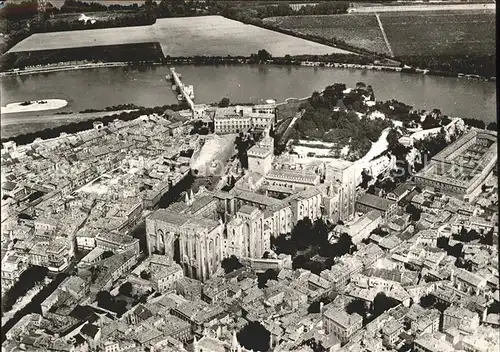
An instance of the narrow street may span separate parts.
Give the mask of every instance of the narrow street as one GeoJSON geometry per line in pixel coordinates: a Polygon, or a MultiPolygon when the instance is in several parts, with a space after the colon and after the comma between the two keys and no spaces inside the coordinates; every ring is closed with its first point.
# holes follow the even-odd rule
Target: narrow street
{"type": "MultiPolygon", "coordinates": [[[[38,292],[28,304],[23,308],[16,312],[12,318],[6,322],[2,327],[2,343],[6,338],[6,334],[22,317],[32,313],[37,313],[41,314],[41,303],[51,294],[57,289],[60,284],[68,275],[67,273],[59,273],[54,280],[38,292]]],[[[77,263],[73,263],[68,267],[67,271],[68,271],[77,263]]]]}

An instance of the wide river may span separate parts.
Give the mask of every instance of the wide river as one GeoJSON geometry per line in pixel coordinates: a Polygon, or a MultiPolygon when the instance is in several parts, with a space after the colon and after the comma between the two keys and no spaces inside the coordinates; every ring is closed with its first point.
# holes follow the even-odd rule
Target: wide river
{"type": "MultiPolygon", "coordinates": [[[[228,97],[233,102],[256,102],[271,98],[281,101],[289,97],[304,97],[333,83],[340,82],[352,88],[359,80],[373,87],[377,100],[386,100],[395,99],[413,106],[415,108],[428,110],[437,108],[449,116],[478,118],[487,122],[496,120],[496,84],[491,82],[414,74],[353,69],[298,67],[289,67],[269,65],[198,66],[188,65],[175,68],[182,74],[182,79],[185,84],[194,85],[195,101],[199,103],[217,102],[223,97],[228,97]]],[[[66,71],[34,75],[3,77],[1,82],[2,106],[13,102],[52,98],[65,99],[69,102],[66,107],[57,111],[70,111],[77,112],[85,109],[98,108],[127,103],[150,107],[176,103],[176,96],[165,79],[168,69],[166,65],[134,69],[123,67],[66,71]]],[[[51,114],[55,111],[4,115],[2,119],[23,119],[23,117],[51,114]]]]}

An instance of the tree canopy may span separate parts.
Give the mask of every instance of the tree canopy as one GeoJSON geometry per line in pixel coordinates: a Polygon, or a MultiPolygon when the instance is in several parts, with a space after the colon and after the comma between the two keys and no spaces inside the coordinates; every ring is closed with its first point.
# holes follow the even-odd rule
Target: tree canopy
{"type": "Polygon", "coordinates": [[[340,156],[345,145],[349,147],[347,158],[353,160],[357,159],[366,153],[380,136],[382,131],[391,125],[390,119],[372,118],[365,116],[369,111],[368,107],[364,104],[365,96],[374,94],[361,85],[357,89],[345,93],[345,84],[337,83],[326,87],[323,92],[313,92],[310,98],[302,106],[305,111],[301,119],[295,124],[294,129],[300,139],[317,139],[336,144],[332,150],[340,156]]]}
{"type": "Polygon", "coordinates": [[[263,288],[267,286],[267,282],[270,280],[277,280],[278,278],[278,273],[276,270],[272,269],[267,269],[264,273],[258,274],[258,287],[262,289],[263,288]]]}
{"type": "Polygon", "coordinates": [[[270,341],[270,332],[259,322],[253,321],[244,326],[237,334],[237,338],[242,347],[251,350],[262,352],[268,351],[270,347],[269,343],[270,341]]]}
{"type": "Polygon", "coordinates": [[[373,303],[373,313],[374,317],[378,317],[379,316],[388,310],[392,308],[397,306],[399,303],[395,298],[389,297],[383,292],[379,292],[375,297],[373,303]]]}
{"type": "Polygon", "coordinates": [[[127,281],[128,282],[123,283],[119,288],[119,293],[125,296],[131,296],[133,287],[131,283],[127,281]]]}
{"type": "Polygon", "coordinates": [[[147,271],[143,270],[142,270],[140,274],[140,276],[142,279],[149,280],[150,276],[150,275],[147,271]]]}
{"type": "Polygon", "coordinates": [[[107,291],[101,291],[97,293],[96,298],[99,307],[115,312],[120,318],[127,310],[127,302],[123,300],[117,300],[107,291]]]}
{"type": "Polygon", "coordinates": [[[421,216],[422,210],[421,210],[417,208],[412,204],[409,204],[406,208],[406,212],[410,214],[410,220],[413,221],[419,221],[421,216]]]}
{"type": "Polygon", "coordinates": [[[223,97],[218,104],[218,107],[228,107],[230,103],[230,99],[226,97],[223,97]]]}
{"type": "Polygon", "coordinates": [[[271,244],[274,248],[276,253],[283,253],[292,255],[293,259],[292,266],[294,269],[303,268],[319,275],[322,271],[331,267],[334,263],[334,258],[343,256],[345,254],[352,253],[357,250],[350,236],[345,233],[340,236],[335,243],[330,243],[328,238],[331,228],[321,219],[316,220],[313,224],[309,218],[305,218],[297,222],[297,223],[290,234],[283,234],[275,238],[271,238],[271,244]]]}
{"type": "Polygon", "coordinates": [[[356,313],[360,315],[363,319],[363,324],[364,326],[367,322],[367,318],[369,310],[366,302],[360,299],[353,299],[346,307],[346,311],[348,314],[352,314],[356,313]]]}
{"type": "Polygon", "coordinates": [[[232,255],[231,257],[225,258],[221,261],[221,265],[224,270],[226,274],[230,273],[244,266],[241,264],[236,256],[232,255]]]}

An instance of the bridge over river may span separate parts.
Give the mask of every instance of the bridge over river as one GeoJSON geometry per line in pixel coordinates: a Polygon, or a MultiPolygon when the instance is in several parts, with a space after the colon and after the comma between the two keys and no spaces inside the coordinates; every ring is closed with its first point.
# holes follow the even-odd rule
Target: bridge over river
{"type": "Polygon", "coordinates": [[[165,76],[167,79],[172,81],[175,85],[176,89],[183,100],[185,100],[189,106],[189,107],[194,114],[195,108],[195,106],[193,101],[194,97],[194,91],[193,86],[187,86],[183,84],[180,78],[180,76],[175,70],[175,68],[170,68],[170,75],[165,76]]]}

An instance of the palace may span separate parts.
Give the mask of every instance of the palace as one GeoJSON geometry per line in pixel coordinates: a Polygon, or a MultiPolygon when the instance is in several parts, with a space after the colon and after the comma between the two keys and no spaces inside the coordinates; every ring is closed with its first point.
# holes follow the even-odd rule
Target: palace
{"type": "Polygon", "coordinates": [[[195,195],[192,191],[186,192],[184,202],[179,202],[171,205],[168,210],[162,209],[155,211],[146,221],[146,231],[148,252],[167,256],[170,261],[176,260],[181,266],[186,276],[205,281],[213,275],[223,259],[233,255],[241,259],[261,259],[265,253],[271,249],[271,238],[290,233],[298,222],[308,217],[312,222],[320,218],[331,221],[348,220],[354,215],[355,193],[355,179],[354,164],[343,160],[333,160],[326,164],[320,160],[312,160],[314,165],[303,163],[308,160],[275,158],[273,151],[273,140],[269,135],[269,127],[266,127],[262,139],[247,151],[251,173],[239,180],[229,192],[201,190],[195,195]]]}

